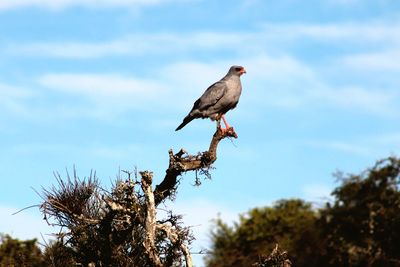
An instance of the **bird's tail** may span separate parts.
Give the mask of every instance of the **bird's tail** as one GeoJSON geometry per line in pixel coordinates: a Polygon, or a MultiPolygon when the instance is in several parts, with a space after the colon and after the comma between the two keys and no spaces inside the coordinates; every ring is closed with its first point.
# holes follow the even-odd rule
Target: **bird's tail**
{"type": "Polygon", "coordinates": [[[193,117],[189,115],[187,115],[184,119],[182,123],[177,127],[175,131],[177,131],[181,129],[187,124],[192,121],[195,117],[193,117]]]}

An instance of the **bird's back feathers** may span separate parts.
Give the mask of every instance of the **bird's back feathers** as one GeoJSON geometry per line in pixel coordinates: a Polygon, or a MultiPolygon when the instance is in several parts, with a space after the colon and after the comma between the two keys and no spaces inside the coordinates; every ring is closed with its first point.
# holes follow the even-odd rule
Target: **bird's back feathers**
{"type": "Polygon", "coordinates": [[[216,104],[223,96],[225,93],[227,89],[226,83],[222,80],[215,83],[209,87],[208,88],[199,99],[194,104],[198,104],[193,106],[192,111],[195,109],[199,109],[201,111],[206,109],[211,106],[216,104]]]}

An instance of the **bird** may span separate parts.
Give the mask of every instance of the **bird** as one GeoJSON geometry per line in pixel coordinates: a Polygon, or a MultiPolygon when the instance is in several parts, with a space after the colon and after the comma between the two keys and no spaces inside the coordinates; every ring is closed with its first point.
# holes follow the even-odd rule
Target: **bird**
{"type": "Polygon", "coordinates": [[[230,110],[235,108],[237,105],[241,94],[242,88],[240,76],[246,73],[245,67],[234,65],[230,67],[230,68],[227,74],[220,80],[209,86],[200,98],[194,103],[193,107],[186,117],[184,118],[182,123],[174,130],[177,131],[181,129],[194,119],[201,118],[203,119],[208,118],[217,122],[217,127],[223,132],[233,128],[229,126],[224,115],[230,110]],[[222,118],[226,128],[224,129],[219,125],[222,118]]]}

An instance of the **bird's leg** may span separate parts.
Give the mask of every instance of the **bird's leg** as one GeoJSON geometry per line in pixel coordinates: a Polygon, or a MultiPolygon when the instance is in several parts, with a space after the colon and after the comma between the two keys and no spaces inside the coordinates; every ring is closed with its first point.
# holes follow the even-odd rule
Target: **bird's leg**
{"type": "Polygon", "coordinates": [[[226,128],[227,129],[231,128],[232,127],[228,125],[230,124],[228,124],[224,115],[221,116],[221,117],[223,121],[226,128]]]}
{"type": "Polygon", "coordinates": [[[220,117],[216,119],[217,130],[221,132],[222,134],[226,134],[225,133],[227,130],[223,128],[222,129],[221,122],[221,117],[220,117]]]}
{"type": "Polygon", "coordinates": [[[222,114],[219,120],[217,120],[217,126],[221,133],[225,135],[225,134],[232,135],[237,137],[237,135],[234,130],[233,127],[230,126],[226,120],[225,116],[223,115],[222,114]],[[222,128],[221,125],[221,119],[222,119],[224,124],[226,128],[222,128]]]}

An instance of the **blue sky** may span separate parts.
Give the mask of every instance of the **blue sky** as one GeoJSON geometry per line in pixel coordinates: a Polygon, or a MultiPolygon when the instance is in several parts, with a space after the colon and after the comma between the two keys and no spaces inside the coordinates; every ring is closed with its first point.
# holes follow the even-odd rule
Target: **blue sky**
{"type": "Polygon", "coordinates": [[[232,64],[244,65],[248,73],[242,77],[243,91],[239,106],[226,116],[235,129],[240,137],[232,142],[225,140],[221,143],[211,181],[205,181],[201,187],[193,187],[194,173],[183,175],[176,202],[170,206],[183,214],[188,225],[192,225],[198,240],[194,245],[195,249],[207,246],[209,221],[218,215],[227,220],[235,219],[238,214],[256,206],[266,205],[281,198],[298,197],[320,203],[337,184],[332,174],[337,170],[356,173],[371,165],[378,159],[400,153],[400,2],[385,0],[368,1],[354,0],[269,1],[253,0],[216,1],[194,0],[80,0],[2,0],[0,5],[0,175],[3,185],[0,192],[1,232],[11,233],[21,238],[36,236],[50,232],[36,209],[10,217],[15,210],[41,202],[32,188],[48,187],[55,183],[53,170],[64,174],[75,166],[80,177],[88,176],[92,168],[107,187],[117,175],[119,169],[153,170],[156,184],[161,181],[168,163],[168,149],[184,148],[192,153],[207,149],[215,124],[207,120],[195,120],[178,133],[174,131],[194,102],[211,83],[221,78],[232,64]],[[34,227],[26,230],[27,219],[34,227]]]}

